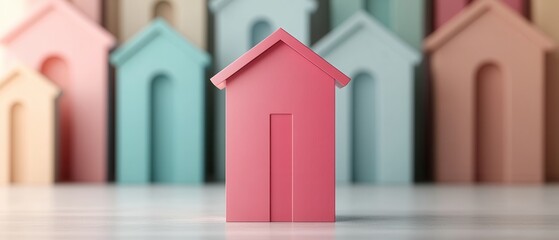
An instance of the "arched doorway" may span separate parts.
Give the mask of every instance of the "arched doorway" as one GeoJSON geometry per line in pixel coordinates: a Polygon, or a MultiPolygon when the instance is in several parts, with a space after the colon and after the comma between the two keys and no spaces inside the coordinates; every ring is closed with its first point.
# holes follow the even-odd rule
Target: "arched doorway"
{"type": "Polygon", "coordinates": [[[169,24],[174,25],[174,14],[173,7],[169,1],[163,0],[162,1],[158,1],[154,6],[153,10],[153,14],[154,18],[160,17],[166,20],[169,24]]]}
{"type": "Polygon", "coordinates": [[[362,72],[354,76],[351,84],[352,98],[352,146],[353,159],[352,162],[352,177],[354,182],[370,182],[374,181],[375,177],[373,173],[375,168],[376,141],[375,134],[376,128],[377,94],[375,88],[375,82],[372,75],[366,72],[362,72]]]}
{"type": "Polygon", "coordinates": [[[72,159],[72,152],[73,148],[72,139],[73,134],[72,97],[72,84],[69,69],[67,63],[62,58],[55,56],[46,59],[41,66],[41,73],[62,89],[63,94],[58,99],[58,112],[57,116],[58,120],[58,148],[56,152],[58,159],[58,179],[61,181],[70,181],[76,176],[72,176],[71,171],[74,159],[72,159]]]}
{"type": "Polygon", "coordinates": [[[250,40],[251,42],[251,46],[249,47],[253,47],[257,44],[263,40],[272,33],[273,29],[271,24],[268,21],[264,20],[257,20],[253,25],[251,29],[251,36],[250,40]]]}
{"type": "Polygon", "coordinates": [[[475,176],[475,180],[479,182],[498,182],[503,180],[504,174],[504,160],[505,118],[505,105],[504,103],[505,91],[503,75],[501,69],[496,65],[491,63],[483,65],[479,68],[475,80],[476,102],[475,135],[475,161],[474,166],[475,176]]]}
{"type": "Polygon", "coordinates": [[[22,104],[16,103],[10,108],[10,154],[9,167],[10,182],[15,183],[19,183],[24,181],[25,175],[25,156],[26,152],[25,139],[26,129],[25,110],[22,104]]]}
{"type": "Polygon", "coordinates": [[[174,98],[172,81],[170,77],[161,73],[153,78],[151,84],[150,134],[151,144],[151,154],[150,158],[151,166],[151,182],[167,182],[172,180],[173,165],[174,147],[174,98]]]}

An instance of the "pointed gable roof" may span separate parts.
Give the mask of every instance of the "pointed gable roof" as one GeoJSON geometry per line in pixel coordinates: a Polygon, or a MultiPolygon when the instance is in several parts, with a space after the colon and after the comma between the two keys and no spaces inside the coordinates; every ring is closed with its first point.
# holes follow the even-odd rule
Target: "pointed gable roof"
{"type": "Polygon", "coordinates": [[[169,43],[182,50],[203,66],[209,66],[211,57],[206,52],[201,50],[196,47],[170,26],[165,20],[159,18],[151,22],[151,24],[122,46],[111,54],[111,63],[117,65],[121,65],[131,58],[143,48],[150,44],[154,39],[161,37],[165,38],[169,43]]]}
{"type": "Polygon", "coordinates": [[[414,64],[418,63],[421,59],[421,55],[393,33],[387,29],[370,15],[364,11],[360,10],[338,27],[331,32],[317,43],[315,45],[313,49],[322,56],[328,55],[333,50],[350,38],[356,33],[360,31],[368,31],[374,33],[378,40],[382,41],[385,46],[408,61],[414,64]]]}
{"type": "Polygon", "coordinates": [[[435,51],[453,38],[484,14],[492,13],[503,19],[529,39],[544,50],[549,50],[553,49],[555,45],[553,41],[534,27],[522,17],[499,1],[497,0],[477,0],[466,8],[460,13],[453,18],[426,39],[424,46],[425,50],[431,52],[435,51]]]}
{"type": "Polygon", "coordinates": [[[243,68],[259,56],[263,54],[278,42],[282,42],[288,46],[302,57],[306,59],[315,66],[334,79],[339,87],[343,87],[349,83],[350,78],[337,69],[294,37],[281,28],[280,28],[254,47],[240,57],[228,66],[211,78],[211,82],[220,89],[224,89],[226,86],[226,80],[243,68]]]}
{"type": "MultiPolygon", "coordinates": [[[[236,0],[211,0],[210,4],[209,5],[210,9],[214,12],[217,12],[221,10],[229,4],[236,0]]],[[[304,1],[306,5],[305,6],[307,11],[312,12],[313,12],[318,8],[317,4],[315,0],[295,0],[298,1],[302,2],[304,1]]],[[[283,2],[283,0],[280,1],[283,2]]]]}
{"type": "Polygon", "coordinates": [[[23,77],[31,78],[36,80],[34,84],[33,83],[33,88],[42,88],[44,92],[54,97],[58,96],[61,92],[61,89],[57,85],[50,81],[45,77],[41,74],[21,64],[17,65],[0,77],[0,92],[7,86],[14,81],[23,77]]]}
{"type": "Polygon", "coordinates": [[[19,35],[29,29],[37,22],[52,13],[57,12],[67,17],[69,21],[75,22],[80,25],[84,32],[88,34],[93,38],[97,38],[99,42],[110,48],[115,42],[114,37],[107,31],[87,17],[72,5],[66,1],[60,0],[45,0],[38,4],[22,19],[0,37],[0,43],[8,45],[13,41],[17,39],[19,35]]]}

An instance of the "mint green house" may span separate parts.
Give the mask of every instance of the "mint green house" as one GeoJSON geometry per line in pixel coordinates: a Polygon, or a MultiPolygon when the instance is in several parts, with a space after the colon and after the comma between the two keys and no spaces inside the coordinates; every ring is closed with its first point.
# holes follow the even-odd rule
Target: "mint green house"
{"type": "Polygon", "coordinates": [[[157,19],[112,54],[111,62],[116,68],[116,179],[118,183],[200,183],[204,181],[205,117],[205,77],[206,69],[210,64],[210,58],[207,53],[195,47],[163,20],[157,19]]]}

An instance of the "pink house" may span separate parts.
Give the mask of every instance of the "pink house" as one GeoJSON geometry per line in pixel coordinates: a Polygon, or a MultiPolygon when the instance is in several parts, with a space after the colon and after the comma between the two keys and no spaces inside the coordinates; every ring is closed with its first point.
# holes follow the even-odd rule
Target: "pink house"
{"type": "Polygon", "coordinates": [[[214,85],[221,89],[227,87],[226,102],[226,199],[227,221],[335,221],[335,86],[342,87],[349,83],[350,79],[284,30],[279,29],[216,75],[211,80],[214,85]]]}
{"type": "Polygon", "coordinates": [[[544,148],[545,130],[544,126],[546,54],[555,48],[555,43],[522,17],[499,1],[493,0],[478,0],[426,39],[424,48],[430,55],[433,102],[435,179],[440,182],[540,183],[544,178],[544,148]]]}
{"type": "Polygon", "coordinates": [[[57,154],[59,158],[59,180],[72,181],[100,182],[106,180],[107,138],[107,122],[108,116],[107,101],[108,53],[114,42],[113,37],[96,24],[88,19],[67,1],[55,0],[45,0],[34,7],[22,21],[0,38],[0,43],[6,46],[9,59],[13,61],[17,60],[40,72],[60,87],[64,93],[59,100],[59,148],[57,154]]]}
{"type": "MultiPolygon", "coordinates": [[[[434,24],[433,28],[437,29],[461,11],[462,9],[475,0],[434,0],[433,5],[433,11],[434,15],[433,24],[434,24]]],[[[510,7],[519,13],[526,16],[528,12],[528,8],[529,2],[526,0],[500,0],[505,3],[510,7]]]]}

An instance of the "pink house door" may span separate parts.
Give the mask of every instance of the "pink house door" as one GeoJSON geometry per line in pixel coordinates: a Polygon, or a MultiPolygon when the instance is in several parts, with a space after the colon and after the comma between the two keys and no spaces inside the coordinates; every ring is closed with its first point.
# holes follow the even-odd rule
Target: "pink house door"
{"type": "Polygon", "coordinates": [[[57,156],[59,161],[58,168],[58,180],[63,181],[70,181],[74,178],[71,176],[72,162],[72,142],[72,107],[71,105],[72,101],[69,71],[66,63],[62,58],[56,57],[48,57],[43,63],[41,67],[41,73],[61,88],[63,93],[58,100],[58,124],[57,128],[58,136],[58,145],[57,156]]]}
{"type": "Polygon", "coordinates": [[[476,136],[475,167],[473,168],[475,180],[481,182],[498,182],[503,181],[504,174],[505,130],[505,126],[504,85],[502,73],[499,67],[494,64],[485,64],[479,68],[475,82],[476,88],[476,136]]]}
{"type": "Polygon", "coordinates": [[[272,114],[270,117],[270,200],[270,220],[275,222],[284,221],[292,221],[293,217],[293,168],[293,157],[292,153],[293,147],[293,118],[291,114],[272,114]]]}

